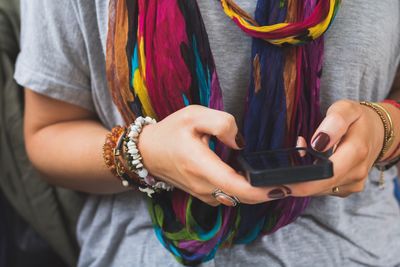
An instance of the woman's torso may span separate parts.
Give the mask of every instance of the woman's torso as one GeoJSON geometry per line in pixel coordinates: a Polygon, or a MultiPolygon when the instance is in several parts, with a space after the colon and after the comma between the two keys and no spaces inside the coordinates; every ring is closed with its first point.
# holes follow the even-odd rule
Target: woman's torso
{"type": "MultiPolygon", "coordinates": [[[[263,237],[249,245],[239,245],[229,249],[221,249],[214,260],[204,266],[288,266],[356,266],[360,265],[381,266],[400,266],[400,239],[399,208],[393,196],[392,182],[383,190],[377,189],[377,171],[372,171],[364,192],[343,199],[331,197],[314,198],[304,214],[295,222],[272,235],[263,237]]],[[[390,88],[400,56],[400,4],[398,0],[354,0],[344,1],[335,22],[326,35],[325,59],[321,90],[321,104],[324,111],[335,100],[346,98],[357,100],[362,99],[376,101],[385,97],[390,88]]],[[[135,191],[107,197],[93,196],[88,199],[79,221],[78,235],[82,248],[80,266],[179,266],[173,258],[156,239],[147,210],[144,196],[135,191]]],[[[225,109],[240,119],[249,77],[249,68],[251,39],[245,36],[223,13],[218,0],[200,0],[199,4],[209,36],[223,92],[225,109]]],[[[90,65],[93,99],[96,110],[104,124],[110,127],[122,121],[112,102],[106,86],[104,57],[107,28],[107,13],[108,1],[97,0],[90,4],[74,1],[87,47],[90,65]]],[[[252,12],[257,4],[255,0],[236,0],[239,5],[252,12]]],[[[394,178],[395,170],[386,172],[386,179],[394,178]]]]}

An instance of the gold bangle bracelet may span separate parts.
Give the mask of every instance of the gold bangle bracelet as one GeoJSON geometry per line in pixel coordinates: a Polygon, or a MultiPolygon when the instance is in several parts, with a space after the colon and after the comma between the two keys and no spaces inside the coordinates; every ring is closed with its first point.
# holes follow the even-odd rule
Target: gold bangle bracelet
{"type": "Polygon", "coordinates": [[[384,128],[384,141],[381,152],[380,153],[376,160],[376,162],[378,162],[383,159],[387,151],[390,150],[394,140],[394,131],[392,119],[390,114],[384,107],[377,103],[368,102],[363,100],[360,104],[368,107],[375,111],[379,116],[383,124],[384,128]]]}

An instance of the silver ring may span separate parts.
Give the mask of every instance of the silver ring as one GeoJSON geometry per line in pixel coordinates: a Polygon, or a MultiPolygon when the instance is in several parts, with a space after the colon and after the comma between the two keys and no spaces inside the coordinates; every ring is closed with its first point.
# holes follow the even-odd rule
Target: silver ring
{"type": "Polygon", "coordinates": [[[217,188],[217,189],[214,190],[211,195],[219,202],[224,205],[226,206],[233,207],[237,206],[240,202],[238,198],[235,196],[231,196],[225,193],[221,190],[217,188]]]}

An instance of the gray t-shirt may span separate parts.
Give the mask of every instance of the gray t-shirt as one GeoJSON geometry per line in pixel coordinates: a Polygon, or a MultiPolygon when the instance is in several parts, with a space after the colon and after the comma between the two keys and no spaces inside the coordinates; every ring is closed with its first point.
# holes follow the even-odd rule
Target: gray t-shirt
{"type": "MultiPolygon", "coordinates": [[[[387,186],[383,191],[377,187],[378,172],[372,170],[364,192],[343,199],[329,196],[314,198],[305,212],[297,221],[269,236],[265,236],[248,245],[237,245],[230,249],[220,249],[214,260],[202,266],[400,266],[400,209],[393,196],[393,186],[391,182],[396,173],[394,169],[386,172],[387,186]]],[[[22,0],[22,50],[18,60],[15,78],[22,85],[48,96],[81,106],[97,113],[101,121],[109,128],[123,121],[112,102],[107,87],[105,69],[105,47],[107,28],[108,0],[35,0],[22,0]]],[[[400,58],[400,4],[398,0],[353,0],[344,2],[333,25],[326,35],[325,61],[321,92],[321,102],[324,111],[334,101],[344,98],[375,101],[383,99],[389,92],[400,58]]],[[[144,195],[136,192],[128,192],[122,194],[107,196],[92,195],[88,199],[80,217],[77,234],[82,249],[78,266],[108,267],[113,266],[179,266],[172,256],[165,250],[155,237],[147,210],[144,195]]],[[[226,110],[240,118],[249,77],[250,47],[251,41],[222,12],[219,1],[211,0],[200,0],[199,3],[209,35],[222,87],[226,110]]],[[[236,2],[250,12],[255,9],[256,0],[237,0],[236,2]]]]}

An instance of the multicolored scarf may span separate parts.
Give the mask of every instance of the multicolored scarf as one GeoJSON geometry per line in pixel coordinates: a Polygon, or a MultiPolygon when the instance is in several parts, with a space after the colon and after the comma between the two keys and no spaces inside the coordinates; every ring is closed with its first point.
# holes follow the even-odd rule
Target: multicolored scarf
{"type": "MultiPolygon", "coordinates": [[[[107,44],[107,76],[113,100],[128,125],[138,116],[149,116],[161,120],[170,114],[190,104],[199,104],[214,109],[223,110],[222,94],[206,30],[196,0],[110,0],[109,13],[109,26],[107,44]]],[[[231,0],[220,0],[223,11],[234,21],[243,32],[253,37],[251,56],[251,74],[247,99],[244,104],[245,112],[243,131],[246,143],[246,151],[255,151],[294,146],[298,135],[309,141],[320,120],[319,94],[324,42],[321,36],[331,24],[341,0],[258,0],[254,19],[231,0]]],[[[234,208],[222,206],[211,207],[182,191],[176,190],[149,199],[149,209],[156,234],[161,243],[183,264],[193,265],[212,259],[219,247],[251,242],[261,235],[269,234],[294,221],[309,203],[309,198],[289,198],[256,205],[242,204],[234,208]]],[[[223,160],[227,160],[227,148],[217,142],[211,147],[223,160]]]]}

